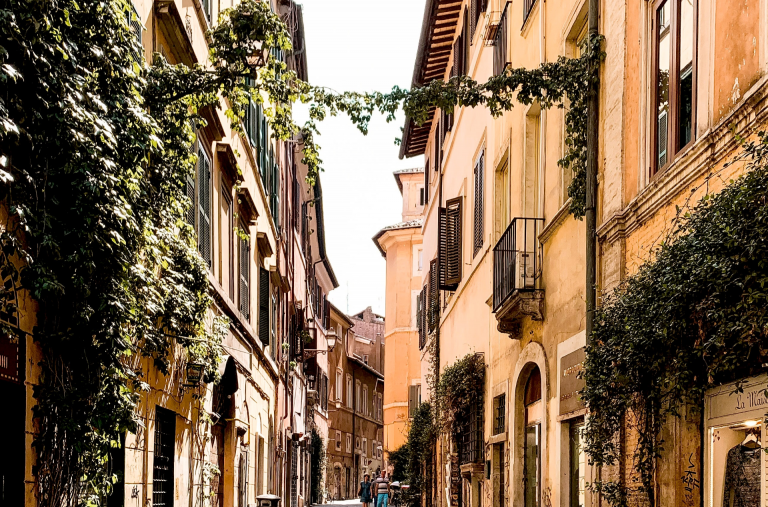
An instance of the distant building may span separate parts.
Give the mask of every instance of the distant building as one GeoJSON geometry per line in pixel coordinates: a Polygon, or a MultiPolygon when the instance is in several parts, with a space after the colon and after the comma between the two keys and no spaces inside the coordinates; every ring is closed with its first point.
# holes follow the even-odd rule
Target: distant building
{"type": "Polygon", "coordinates": [[[334,350],[328,354],[328,368],[333,379],[328,392],[329,412],[326,484],[326,490],[332,499],[351,499],[357,496],[360,481],[366,473],[373,475],[383,467],[383,450],[382,446],[384,377],[380,369],[383,358],[383,343],[384,319],[372,312],[370,307],[352,317],[346,316],[331,304],[330,309],[331,326],[335,328],[338,338],[334,350]]]}
{"type": "Polygon", "coordinates": [[[419,316],[417,311],[424,270],[424,262],[422,244],[422,233],[424,206],[424,170],[419,168],[395,171],[394,176],[402,197],[402,222],[385,227],[374,236],[373,240],[386,260],[386,318],[385,337],[389,344],[384,371],[387,382],[384,397],[384,451],[386,460],[389,452],[396,450],[406,442],[410,419],[421,402],[423,378],[418,326],[419,316]]]}

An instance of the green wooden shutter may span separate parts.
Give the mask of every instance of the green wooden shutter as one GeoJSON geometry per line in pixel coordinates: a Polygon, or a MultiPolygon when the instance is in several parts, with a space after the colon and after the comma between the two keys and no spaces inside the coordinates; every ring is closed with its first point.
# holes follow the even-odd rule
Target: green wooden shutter
{"type": "Polygon", "coordinates": [[[462,279],[462,198],[458,197],[448,201],[445,208],[440,208],[438,215],[438,253],[440,261],[439,288],[443,290],[455,290],[462,279]]]}
{"type": "Polygon", "coordinates": [[[240,240],[239,263],[239,309],[242,316],[248,321],[250,320],[250,237],[240,240]]]}
{"type": "Polygon", "coordinates": [[[198,208],[199,212],[198,225],[198,245],[201,255],[209,267],[211,266],[211,200],[210,191],[211,169],[210,161],[204,149],[201,146],[198,150],[198,208]]]}
{"type": "Polygon", "coordinates": [[[263,268],[259,268],[259,303],[258,326],[258,332],[259,338],[264,346],[268,346],[270,339],[269,307],[270,301],[270,291],[269,272],[263,268]]]}

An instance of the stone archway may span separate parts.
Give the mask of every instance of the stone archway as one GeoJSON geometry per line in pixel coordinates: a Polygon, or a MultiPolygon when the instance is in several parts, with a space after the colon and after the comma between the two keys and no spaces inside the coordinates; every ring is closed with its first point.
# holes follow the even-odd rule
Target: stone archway
{"type": "Polygon", "coordinates": [[[539,458],[538,466],[539,470],[539,500],[544,485],[547,481],[547,461],[548,445],[547,438],[549,426],[548,413],[548,401],[550,394],[549,377],[546,353],[542,345],[537,342],[531,342],[524,348],[519,357],[515,367],[512,379],[510,400],[511,404],[509,411],[510,419],[508,443],[511,457],[511,464],[509,481],[512,505],[525,506],[525,493],[523,477],[525,472],[526,414],[525,394],[529,379],[538,370],[541,379],[540,388],[540,397],[541,401],[540,410],[539,432],[540,436],[538,452],[539,458]]]}

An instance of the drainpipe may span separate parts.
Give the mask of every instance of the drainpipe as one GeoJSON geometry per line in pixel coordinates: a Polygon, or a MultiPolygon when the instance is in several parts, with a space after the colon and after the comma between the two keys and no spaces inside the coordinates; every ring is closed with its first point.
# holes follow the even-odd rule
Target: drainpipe
{"type": "MultiPolygon", "coordinates": [[[[587,305],[586,324],[586,334],[588,343],[591,342],[594,323],[594,316],[596,305],[596,259],[597,255],[596,234],[597,167],[599,126],[598,121],[598,82],[591,82],[589,87],[588,108],[586,182],[586,197],[585,216],[587,233],[586,244],[586,301],[587,305]]],[[[598,35],[599,0],[589,0],[588,27],[588,35],[590,39],[598,35]]]]}

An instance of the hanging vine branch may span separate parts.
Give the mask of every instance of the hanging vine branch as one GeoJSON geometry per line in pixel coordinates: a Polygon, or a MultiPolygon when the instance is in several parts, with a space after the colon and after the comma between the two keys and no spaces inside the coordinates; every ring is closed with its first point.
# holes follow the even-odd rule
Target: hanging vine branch
{"type": "MultiPolygon", "coordinates": [[[[679,416],[682,407],[699,410],[707,389],[762,372],[768,360],[768,252],[768,134],[760,133],[759,140],[745,144],[743,157],[749,159],[748,172],[716,195],[707,195],[691,209],[678,209],[679,224],[655,252],[656,257],[606,297],[596,316],[595,331],[587,351],[583,374],[586,381],[582,396],[590,410],[585,437],[587,451],[597,466],[616,464],[621,452],[629,452],[642,483],[639,488],[652,500],[656,461],[664,447],[660,430],[669,417],[679,416]],[[637,449],[622,449],[618,436],[626,424],[639,436],[637,449]]],[[[616,506],[625,505],[629,485],[612,482],[598,482],[594,485],[616,506]]]]}

